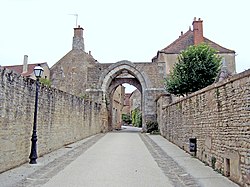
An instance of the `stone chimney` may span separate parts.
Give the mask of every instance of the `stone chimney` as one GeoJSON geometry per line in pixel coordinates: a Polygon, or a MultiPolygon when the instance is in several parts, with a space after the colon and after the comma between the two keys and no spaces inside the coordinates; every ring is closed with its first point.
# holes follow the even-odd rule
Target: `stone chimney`
{"type": "Polygon", "coordinates": [[[21,73],[24,73],[28,71],[28,55],[24,55],[23,64],[23,72],[21,73]]]}
{"type": "Polygon", "coordinates": [[[203,21],[199,18],[197,21],[195,16],[193,23],[193,27],[194,41],[194,45],[197,45],[203,42],[204,42],[203,31],[203,23],[202,23],[203,21]]]}
{"type": "Polygon", "coordinates": [[[72,48],[73,49],[83,50],[84,52],[85,48],[84,45],[83,30],[84,30],[79,24],[78,28],[74,28],[74,34],[72,48]]]}

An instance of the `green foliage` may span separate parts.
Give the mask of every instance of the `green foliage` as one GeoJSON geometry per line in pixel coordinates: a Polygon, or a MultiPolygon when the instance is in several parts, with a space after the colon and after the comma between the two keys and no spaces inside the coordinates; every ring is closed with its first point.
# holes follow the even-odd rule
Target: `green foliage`
{"type": "Polygon", "coordinates": [[[178,57],[178,61],[175,65],[172,72],[171,72],[169,77],[165,81],[165,86],[167,91],[175,95],[181,95],[183,96],[201,89],[213,83],[220,70],[221,64],[221,58],[216,54],[216,50],[203,43],[203,44],[188,47],[186,50],[182,51],[178,57]]]}
{"type": "Polygon", "coordinates": [[[135,123],[137,127],[142,127],[142,116],[141,111],[136,117],[136,119],[135,123]]]}
{"type": "Polygon", "coordinates": [[[122,121],[128,124],[131,124],[132,121],[130,115],[126,114],[122,114],[122,121]]]}
{"type": "Polygon", "coordinates": [[[155,132],[153,131],[158,131],[158,123],[155,121],[147,121],[146,124],[146,128],[148,133],[155,132]]]}
{"type": "Polygon", "coordinates": [[[136,110],[135,108],[132,112],[132,125],[136,127],[142,127],[142,116],[140,110],[136,108],[136,110]]]}
{"type": "Polygon", "coordinates": [[[46,78],[41,78],[40,77],[39,82],[45,85],[50,87],[52,83],[50,82],[52,81],[46,78]]]}

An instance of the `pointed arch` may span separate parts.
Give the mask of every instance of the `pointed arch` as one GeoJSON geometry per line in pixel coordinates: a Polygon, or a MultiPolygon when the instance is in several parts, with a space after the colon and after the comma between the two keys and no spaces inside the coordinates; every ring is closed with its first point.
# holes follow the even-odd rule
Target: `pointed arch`
{"type": "Polygon", "coordinates": [[[144,90],[148,87],[148,83],[146,78],[136,67],[136,65],[129,61],[120,61],[116,63],[109,66],[102,74],[99,79],[99,88],[105,93],[106,93],[113,79],[115,78],[124,70],[128,71],[128,73],[135,77],[139,82],[141,84],[142,90],[140,91],[144,92],[144,90]]]}
{"type": "MultiPolygon", "coordinates": [[[[119,81],[116,79],[118,75],[122,74],[122,73],[125,69],[129,74],[133,76],[135,80],[132,82],[134,86],[138,87],[140,92],[141,92],[141,99],[143,128],[145,129],[145,117],[144,119],[145,113],[145,93],[149,85],[148,79],[146,75],[136,67],[136,64],[129,61],[120,61],[116,63],[109,66],[102,74],[99,79],[98,86],[101,90],[103,94],[103,99],[108,101],[108,103],[110,103],[109,99],[118,84],[124,83],[130,80],[127,80],[129,79],[119,81]]],[[[109,120],[111,117],[111,109],[109,109],[109,120]]],[[[113,106],[109,105],[109,107],[108,108],[113,106]]]]}

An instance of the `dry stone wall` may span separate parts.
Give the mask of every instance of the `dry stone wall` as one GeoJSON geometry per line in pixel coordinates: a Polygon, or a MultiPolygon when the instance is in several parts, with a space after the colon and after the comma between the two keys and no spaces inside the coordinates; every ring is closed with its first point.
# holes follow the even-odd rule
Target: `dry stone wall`
{"type": "Polygon", "coordinates": [[[232,180],[243,186],[250,186],[250,70],[240,73],[224,81],[214,84],[187,97],[173,103],[169,104],[169,97],[163,103],[164,97],[158,99],[158,121],[160,126],[160,130],[163,136],[185,150],[190,152],[189,145],[190,138],[196,138],[197,142],[197,151],[196,155],[199,159],[213,167],[216,170],[227,176],[232,180]]]}
{"type": "MultiPolygon", "coordinates": [[[[100,125],[101,105],[98,103],[83,99],[56,89],[43,86],[42,85],[39,94],[37,127],[38,143],[38,155],[40,156],[57,149],[63,146],[100,132],[101,130],[100,125]]],[[[25,78],[18,74],[6,69],[0,68],[0,151],[0,173],[4,171],[19,165],[28,161],[30,151],[32,130],[34,114],[35,88],[35,81],[25,78]]]]}

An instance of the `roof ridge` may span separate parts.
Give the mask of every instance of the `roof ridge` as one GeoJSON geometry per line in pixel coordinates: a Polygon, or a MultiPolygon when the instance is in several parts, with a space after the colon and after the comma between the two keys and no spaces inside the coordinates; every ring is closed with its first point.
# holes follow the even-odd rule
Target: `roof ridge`
{"type": "MultiPolygon", "coordinates": [[[[4,67],[12,67],[23,66],[23,64],[19,64],[21,65],[13,65],[1,66],[4,67]]],[[[47,62],[43,62],[41,63],[35,63],[29,64],[29,63],[26,65],[30,65],[43,64],[47,64],[47,62]]]]}

